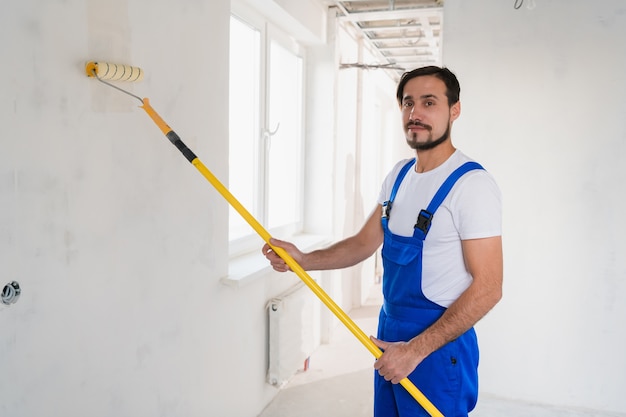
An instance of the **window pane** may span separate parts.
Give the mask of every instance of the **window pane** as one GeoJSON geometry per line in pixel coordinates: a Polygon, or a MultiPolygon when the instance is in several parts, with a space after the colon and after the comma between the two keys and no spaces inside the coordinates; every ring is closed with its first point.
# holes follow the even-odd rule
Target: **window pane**
{"type": "MultiPolygon", "coordinates": [[[[259,210],[256,197],[258,176],[257,172],[258,166],[259,119],[258,115],[259,101],[259,82],[260,32],[237,19],[230,17],[230,62],[229,137],[229,190],[242,205],[256,217],[259,210]]],[[[254,233],[252,229],[231,206],[229,212],[229,241],[254,233]]]]}
{"type": "Polygon", "coordinates": [[[270,47],[269,106],[269,129],[276,132],[272,135],[269,149],[268,178],[268,227],[272,228],[299,222],[301,209],[300,205],[302,158],[301,154],[302,130],[302,59],[273,41],[270,47]]]}

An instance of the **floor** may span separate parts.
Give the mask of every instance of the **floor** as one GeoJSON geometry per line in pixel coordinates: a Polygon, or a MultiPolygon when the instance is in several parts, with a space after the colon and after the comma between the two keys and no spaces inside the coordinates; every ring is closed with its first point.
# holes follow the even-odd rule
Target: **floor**
{"type": "MultiPolygon", "coordinates": [[[[372,369],[373,355],[346,329],[340,324],[332,343],[320,346],[311,357],[308,370],[297,373],[258,417],[371,417],[373,389],[372,384],[372,369]]],[[[626,417],[626,414],[602,413],[587,410],[558,408],[535,404],[509,401],[486,395],[481,395],[477,408],[471,413],[471,417],[626,417]]],[[[366,334],[375,334],[379,308],[381,300],[379,288],[374,287],[369,298],[363,307],[350,311],[349,315],[366,334]]]]}

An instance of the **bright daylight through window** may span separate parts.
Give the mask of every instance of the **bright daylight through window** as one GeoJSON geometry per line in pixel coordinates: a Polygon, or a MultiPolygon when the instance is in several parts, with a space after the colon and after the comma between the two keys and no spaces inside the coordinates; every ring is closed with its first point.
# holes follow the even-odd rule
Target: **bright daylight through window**
{"type": "MultiPolygon", "coordinates": [[[[282,42],[276,31],[268,31],[265,24],[258,28],[235,16],[231,16],[230,71],[230,96],[229,189],[242,204],[270,233],[283,235],[297,231],[301,227],[302,211],[302,172],[303,126],[302,120],[303,84],[303,60],[298,50],[294,50],[292,42],[282,42]]],[[[258,241],[253,230],[231,206],[229,214],[229,237],[232,254],[253,250],[258,241]]]]}

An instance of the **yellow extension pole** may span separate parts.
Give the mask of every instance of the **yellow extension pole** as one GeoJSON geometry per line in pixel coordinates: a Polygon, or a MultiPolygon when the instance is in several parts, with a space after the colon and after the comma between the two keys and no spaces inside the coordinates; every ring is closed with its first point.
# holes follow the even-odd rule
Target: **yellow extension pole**
{"type": "MultiPolygon", "coordinates": [[[[172,130],[150,105],[148,98],[144,98],[141,106],[168,138],[229,203],[260,236],[287,264],[291,269],[314,293],[377,359],[382,356],[382,352],[369,338],[308,274],[284,249],[270,245],[271,235],[193,153],[180,139],[176,133],[172,130]]],[[[407,377],[399,382],[432,417],[445,417],[438,410],[407,377]]]]}

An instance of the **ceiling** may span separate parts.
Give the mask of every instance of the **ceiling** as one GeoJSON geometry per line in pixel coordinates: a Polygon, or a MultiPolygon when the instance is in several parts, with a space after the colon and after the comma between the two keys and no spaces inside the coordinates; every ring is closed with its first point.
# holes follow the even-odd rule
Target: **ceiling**
{"type": "Polygon", "coordinates": [[[338,20],[352,25],[356,31],[370,47],[377,58],[378,62],[341,62],[341,68],[356,67],[369,69],[380,68],[386,68],[396,80],[404,72],[421,66],[441,64],[441,48],[443,17],[443,0],[359,0],[343,1],[333,0],[326,2],[338,8],[338,20]]]}

